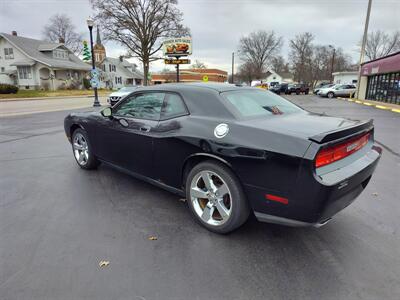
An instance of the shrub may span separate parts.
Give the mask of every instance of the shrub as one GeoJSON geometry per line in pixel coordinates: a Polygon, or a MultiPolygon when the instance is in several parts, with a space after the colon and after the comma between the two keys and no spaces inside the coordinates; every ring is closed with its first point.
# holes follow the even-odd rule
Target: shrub
{"type": "Polygon", "coordinates": [[[83,78],[83,85],[85,89],[90,89],[91,87],[90,80],[86,78],[83,78]]]}
{"type": "Polygon", "coordinates": [[[16,94],[18,92],[19,88],[17,86],[8,84],[1,84],[0,82],[0,94],[16,94]]]}

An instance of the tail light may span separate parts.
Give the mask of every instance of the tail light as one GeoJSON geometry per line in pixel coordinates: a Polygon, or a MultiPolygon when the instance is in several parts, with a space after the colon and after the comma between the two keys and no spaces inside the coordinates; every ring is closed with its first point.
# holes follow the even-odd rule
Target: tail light
{"type": "Polygon", "coordinates": [[[361,136],[327,148],[325,148],[319,151],[316,157],[315,164],[316,168],[318,168],[327,165],[344,158],[359,150],[363,147],[368,143],[370,136],[370,132],[361,136]]]}

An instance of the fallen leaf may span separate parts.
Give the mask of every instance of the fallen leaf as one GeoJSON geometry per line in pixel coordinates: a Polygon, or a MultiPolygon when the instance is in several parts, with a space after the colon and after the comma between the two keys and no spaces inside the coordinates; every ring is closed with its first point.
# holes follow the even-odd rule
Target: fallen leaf
{"type": "Polygon", "coordinates": [[[100,267],[105,267],[109,265],[111,263],[108,261],[100,261],[99,264],[100,267]]]}
{"type": "Polygon", "coordinates": [[[152,240],[157,240],[157,237],[155,236],[151,236],[147,239],[152,240]]]}
{"type": "Polygon", "coordinates": [[[376,192],[372,193],[372,195],[376,197],[377,195],[378,197],[378,193],[376,192]]]}

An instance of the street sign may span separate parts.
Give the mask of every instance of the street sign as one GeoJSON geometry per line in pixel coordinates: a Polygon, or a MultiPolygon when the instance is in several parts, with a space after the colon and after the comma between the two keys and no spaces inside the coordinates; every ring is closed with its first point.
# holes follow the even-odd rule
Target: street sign
{"type": "Polygon", "coordinates": [[[91,72],[91,77],[94,78],[98,78],[99,76],[99,71],[96,69],[92,69],[91,72]]]}
{"type": "Polygon", "coordinates": [[[191,55],[192,53],[192,41],[191,37],[185,37],[181,38],[170,38],[163,41],[163,47],[162,45],[163,54],[166,56],[184,56],[191,55]]]}
{"type": "Polygon", "coordinates": [[[207,75],[204,75],[202,79],[203,79],[203,82],[208,82],[209,79],[207,75]]]}
{"type": "Polygon", "coordinates": [[[192,62],[188,59],[166,59],[164,60],[165,64],[189,64],[192,62]]]}
{"type": "Polygon", "coordinates": [[[99,86],[99,80],[96,78],[92,78],[90,81],[91,87],[94,88],[98,88],[99,86]]]}

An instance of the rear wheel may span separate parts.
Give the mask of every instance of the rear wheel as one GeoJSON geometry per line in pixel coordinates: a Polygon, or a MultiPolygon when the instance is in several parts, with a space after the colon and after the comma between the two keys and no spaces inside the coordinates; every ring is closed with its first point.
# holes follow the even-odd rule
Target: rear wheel
{"type": "Polygon", "coordinates": [[[333,92],[328,92],[327,97],[331,99],[335,97],[333,96],[335,96],[333,92]]]}
{"type": "Polygon", "coordinates": [[[186,179],[186,196],[190,211],[198,222],[209,230],[214,232],[223,234],[231,232],[240,226],[247,220],[250,210],[239,180],[237,178],[229,168],[220,163],[208,161],[196,165],[189,173],[186,179]]]}
{"type": "Polygon", "coordinates": [[[81,168],[86,169],[95,169],[100,163],[93,154],[92,150],[87,134],[85,130],[79,128],[74,131],[72,137],[72,147],[74,156],[76,161],[81,168]]]}

